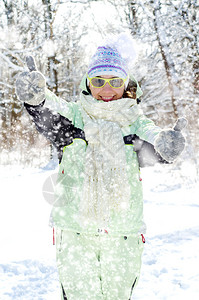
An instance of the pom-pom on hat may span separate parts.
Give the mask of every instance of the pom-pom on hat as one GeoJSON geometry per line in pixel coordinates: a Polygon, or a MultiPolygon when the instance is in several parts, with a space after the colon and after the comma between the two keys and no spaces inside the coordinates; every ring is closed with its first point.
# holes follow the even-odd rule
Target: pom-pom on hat
{"type": "Polygon", "coordinates": [[[91,59],[88,69],[88,75],[90,78],[102,75],[111,75],[119,77],[125,79],[128,75],[128,67],[126,62],[122,57],[121,55],[115,47],[107,46],[101,46],[99,47],[98,47],[96,52],[92,58],[91,59]]]}

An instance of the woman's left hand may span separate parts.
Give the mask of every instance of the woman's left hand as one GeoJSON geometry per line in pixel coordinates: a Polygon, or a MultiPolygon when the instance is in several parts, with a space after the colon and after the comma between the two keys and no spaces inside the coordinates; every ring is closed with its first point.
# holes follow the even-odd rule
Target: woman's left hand
{"type": "Polygon", "coordinates": [[[158,135],[155,141],[154,145],[155,149],[165,160],[169,162],[173,162],[182,152],[184,150],[185,144],[185,139],[181,132],[182,129],[186,127],[188,121],[184,118],[179,118],[181,119],[178,119],[173,129],[162,130],[158,135]]]}

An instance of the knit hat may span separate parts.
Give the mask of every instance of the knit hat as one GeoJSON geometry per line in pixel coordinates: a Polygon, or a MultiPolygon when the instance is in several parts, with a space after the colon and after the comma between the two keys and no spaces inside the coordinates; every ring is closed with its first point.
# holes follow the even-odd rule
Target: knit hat
{"type": "Polygon", "coordinates": [[[124,60],[120,54],[117,49],[110,46],[101,46],[99,47],[98,47],[96,52],[93,57],[92,57],[88,68],[88,72],[87,72],[89,77],[93,77],[103,75],[111,75],[119,77],[125,79],[128,75],[128,67],[125,60],[124,60]]]}
{"type": "Polygon", "coordinates": [[[104,75],[110,75],[118,77],[125,79],[128,78],[125,82],[125,89],[128,85],[129,79],[131,71],[132,65],[136,57],[135,45],[133,40],[131,34],[125,33],[125,32],[118,35],[109,36],[97,49],[96,53],[94,55],[91,59],[88,69],[87,73],[90,78],[97,76],[104,75]]]}

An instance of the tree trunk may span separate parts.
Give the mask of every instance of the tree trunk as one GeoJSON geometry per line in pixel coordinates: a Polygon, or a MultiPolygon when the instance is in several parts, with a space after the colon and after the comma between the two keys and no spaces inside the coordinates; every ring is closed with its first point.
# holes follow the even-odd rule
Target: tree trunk
{"type": "Polygon", "coordinates": [[[8,26],[13,25],[14,25],[14,18],[13,5],[12,1],[3,0],[4,6],[5,6],[5,10],[7,18],[7,22],[8,26]]]}
{"type": "Polygon", "coordinates": [[[172,61],[171,63],[171,58],[168,58],[169,53],[168,48],[168,46],[164,43],[162,42],[161,37],[161,33],[159,27],[158,21],[160,21],[160,4],[158,0],[157,1],[155,0],[153,3],[154,7],[153,10],[153,14],[154,18],[153,19],[154,27],[158,44],[159,46],[162,57],[165,70],[169,86],[170,93],[171,97],[172,107],[173,105],[173,111],[176,118],[178,118],[178,112],[174,90],[174,84],[172,79],[173,75],[173,73],[175,73],[174,67],[174,63],[172,61]],[[166,52],[166,48],[167,46],[167,50],[166,52]]]}
{"type": "MultiPolygon", "coordinates": [[[[51,4],[51,0],[42,0],[42,2],[44,6],[44,15],[45,31],[45,35],[46,41],[50,41],[49,44],[49,48],[51,48],[52,48],[53,44],[53,20],[54,22],[51,4]]],[[[56,62],[56,54],[54,50],[50,49],[49,49],[49,53],[47,53],[48,59],[48,68],[49,80],[47,83],[49,87],[49,89],[53,91],[57,96],[58,94],[58,76],[57,71],[55,66],[56,62]]],[[[54,157],[54,155],[55,149],[54,151],[54,147],[51,143],[50,148],[50,157],[51,161],[54,157]]]]}
{"type": "Polygon", "coordinates": [[[128,13],[126,14],[127,22],[129,23],[131,32],[132,35],[136,35],[138,27],[137,18],[136,1],[129,1],[128,4],[128,13]]]}

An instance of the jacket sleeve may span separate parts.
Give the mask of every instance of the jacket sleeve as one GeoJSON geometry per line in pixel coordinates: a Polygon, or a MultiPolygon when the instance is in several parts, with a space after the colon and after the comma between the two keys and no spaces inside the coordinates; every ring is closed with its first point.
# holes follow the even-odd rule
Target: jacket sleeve
{"type": "Polygon", "coordinates": [[[52,92],[50,90],[46,89],[45,94],[45,99],[44,104],[43,104],[45,108],[47,108],[56,113],[58,113],[69,120],[74,124],[74,114],[75,116],[74,110],[74,106],[77,104],[73,102],[68,102],[61,98],[57,96],[52,92]]]}
{"type": "Polygon", "coordinates": [[[56,147],[58,153],[58,157],[60,161],[62,155],[63,149],[63,147],[72,143],[75,129],[74,126],[70,120],[57,113],[52,112],[52,111],[44,106],[44,102],[41,104],[36,106],[32,106],[27,104],[24,104],[25,107],[29,114],[33,120],[38,131],[42,134],[56,147]]]}
{"type": "Polygon", "coordinates": [[[155,149],[153,145],[150,143],[141,139],[135,135],[134,138],[133,144],[134,146],[134,150],[137,154],[138,161],[141,168],[150,166],[154,166],[157,163],[166,164],[170,163],[161,157],[161,156],[155,149]]]}
{"type": "Polygon", "coordinates": [[[135,125],[135,134],[141,139],[153,145],[156,137],[162,130],[162,129],[154,124],[154,122],[143,115],[142,115],[136,120],[135,125]]]}
{"type": "Polygon", "coordinates": [[[157,136],[162,130],[161,128],[155,125],[153,121],[147,118],[143,115],[142,115],[136,120],[135,129],[134,148],[137,153],[137,155],[140,167],[152,166],[157,163],[169,164],[168,163],[165,159],[164,160],[161,156],[155,149],[154,147],[154,143],[155,139],[157,136]]]}

